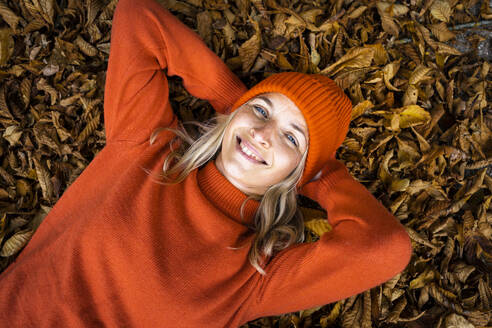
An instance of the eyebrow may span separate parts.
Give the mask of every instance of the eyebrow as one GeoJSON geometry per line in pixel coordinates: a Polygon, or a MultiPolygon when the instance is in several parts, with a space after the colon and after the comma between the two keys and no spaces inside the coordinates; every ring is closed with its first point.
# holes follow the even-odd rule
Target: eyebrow
{"type": "Polygon", "coordinates": [[[262,96],[258,96],[257,98],[263,100],[268,105],[273,108],[274,107],[273,104],[270,99],[267,98],[262,96]]]}
{"type": "MultiPolygon", "coordinates": [[[[298,124],[292,123],[291,124],[292,128],[293,128],[299,132],[305,138],[306,144],[308,140],[302,128],[297,125],[298,124]]],[[[272,102],[271,101],[271,100],[263,96],[258,96],[257,98],[262,100],[268,105],[272,108],[274,107],[272,102]]]]}
{"type": "Polygon", "coordinates": [[[307,143],[307,138],[304,132],[301,127],[300,128],[297,124],[291,123],[291,125],[292,127],[303,135],[307,143]]]}

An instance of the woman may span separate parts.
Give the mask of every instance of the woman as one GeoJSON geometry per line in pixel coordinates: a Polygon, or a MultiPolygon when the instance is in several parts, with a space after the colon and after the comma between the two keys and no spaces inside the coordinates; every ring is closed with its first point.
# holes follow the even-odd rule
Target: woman
{"type": "Polygon", "coordinates": [[[153,0],[120,0],[114,14],[111,47],[106,83],[104,113],[107,144],[75,182],[70,186],[45,219],[18,258],[0,277],[0,311],[3,324],[10,327],[236,327],[256,318],[315,307],[354,295],[382,283],[404,269],[411,254],[409,238],[402,226],[364,187],[352,178],[343,164],[333,156],[347,133],[351,109],[348,97],[327,77],[294,73],[275,74],[248,91],[220,60],[195,34],[153,0]],[[184,154],[174,153],[172,141],[179,123],[170,108],[166,73],[182,77],[184,85],[192,95],[209,101],[218,113],[232,113],[218,118],[216,127],[204,127],[205,136],[192,143],[184,154]],[[297,192],[316,200],[326,208],[332,229],[316,242],[302,244],[302,220],[294,206],[297,192]]]}

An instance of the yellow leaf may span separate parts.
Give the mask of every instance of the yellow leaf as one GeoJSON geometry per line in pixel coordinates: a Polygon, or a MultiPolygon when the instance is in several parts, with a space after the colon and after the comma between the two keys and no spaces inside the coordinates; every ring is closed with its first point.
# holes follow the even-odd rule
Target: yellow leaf
{"type": "Polygon", "coordinates": [[[410,280],[409,288],[410,290],[424,287],[427,283],[431,282],[436,277],[435,272],[431,269],[428,268],[423,272],[416,278],[411,281],[410,280]]]}
{"type": "Polygon", "coordinates": [[[326,232],[328,232],[332,230],[331,226],[326,219],[314,219],[305,222],[305,226],[319,236],[321,236],[326,232]]]}
{"type": "Polygon", "coordinates": [[[431,114],[421,107],[417,105],[410,105],[404,107],[400,114],[400,128],[406,128],[415,125],[426,123],[431,119],[431,114]]]}
{"type": "Polygon", "coordinates": [[[352,116],[351,120],[352,120],[362,115],[370,109],[374,107],[373,103],[369,100],[364,100],[352,108],[352,116]]]}
{"type": "Polygon", "coordinates": [[[393,177],[393,179],[390,186],[390,190],[393,191],[405,191],[409,185],[410,184],[410,180],[408,179],[400,179],[402,180],[393,177]]]}
{"type": "Polygon", "coordinates": [[[18,179],[17,181],[16,179],[16,190],[18,194],[22,196],[26,196],[30,191],[30,189],[31,189],[29,185],[26,181],[22,179],[18,179]]]}
{"type": "Polygon", "coordinates": [[[32,237],[33,231],[29,229],[23,230],[16,233],[8,239],[7,239],[0,252],[0,256],[5,257],[11,256],[19,252],[27,243],[32,237]]]}
{"type": "Polygon", "coordinates": [[[33,180],[36,180],[37,178],[37,173],[35,169],[33,168],[34,169],[29,169],[27,174],[27,178],[29,178],[33,180]]]}
{"type": "Polygon", "coordinates": [[[294,70],[292,66],[287,59],[282,53],[278,53],[277,56],[277,63],[279,67],[283,70],[294,70]]]}

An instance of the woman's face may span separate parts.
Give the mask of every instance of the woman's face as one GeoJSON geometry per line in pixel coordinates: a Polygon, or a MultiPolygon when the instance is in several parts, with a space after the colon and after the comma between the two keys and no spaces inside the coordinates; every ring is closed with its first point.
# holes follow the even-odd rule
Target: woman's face
{"type": "Polygon", "coordinates": [[[296,168],[308,146],[308,132],[306,123],[302,114],[295,104],[285,95],[278,93],[265,93],[254,97],[237,109],[237,113],[226,128],[221,150],[216,160],[216,165],[219,171],[235,186],[244,193],[248,195],[252,194],[263,195],[269,187],[283,180],[296,168]]]}

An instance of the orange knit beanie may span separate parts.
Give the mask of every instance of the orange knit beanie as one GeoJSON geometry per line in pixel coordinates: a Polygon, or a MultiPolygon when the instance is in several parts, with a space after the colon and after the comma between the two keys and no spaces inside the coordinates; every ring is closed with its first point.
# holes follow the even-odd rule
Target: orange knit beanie
{"type": "Polygon", "coordinates": [[[285,72],[272,75],[258,83],[242,95],[235,103],[232,108],[232,112],[255,96],[265,93],[276,92],[283,94],[293,101],[303,114],[309,130],[309,145],[307,158],[303,174],[298,186],[301,186],[308,182],[319,172],[330,157],[342,143],[348,131],[352,108],[351,101],[334,81],[325,76],[317,74],[307,74],[295,72],[285,72]]]}

